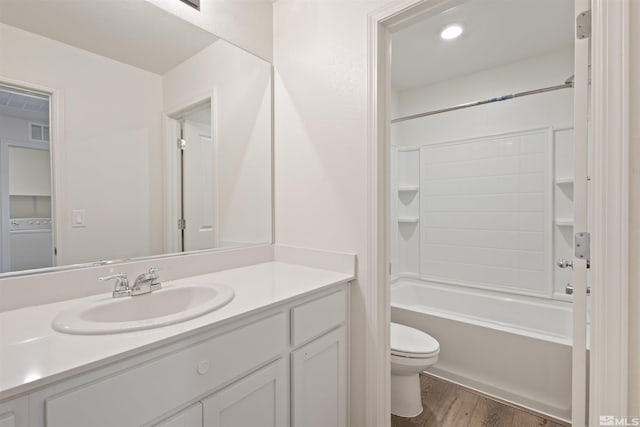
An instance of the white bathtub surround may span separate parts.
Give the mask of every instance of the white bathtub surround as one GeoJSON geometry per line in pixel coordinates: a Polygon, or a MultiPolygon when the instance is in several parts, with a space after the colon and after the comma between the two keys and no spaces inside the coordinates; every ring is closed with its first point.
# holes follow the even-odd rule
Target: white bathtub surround
{"type": "Polygon", "coordinates": [[[392,320],[425,331],[439,342],[441,347],[438,364],[429,370],[434,374],[504,400],[562,420],[571,420],[571,339],[572,315],[569,303],[522,296],[505,295],[495,292],[403,279],[392,285],[391,297],[392,309],[392,320]]]}
{"type": "Polygon", "coordinates": [[[425,141],[421,146],[392,146],[391,193],[392,240],[391,245],[392,277],[413,278],[568,301],[572,298],[565,293],[565,286],[571,282],[571,271],[555,267],[555,259],[571,259],[573,184],[572,145],[573,129],[567,126],[530,129],[449,141],[425,141]]]}
{"type": "MultiPolygon", "coordinates": [[[[235,293],[234,299],[224,307],[198,318],[164,327],[128,333],[83,336],[64,334],[54,331],[51,326],[52,319],[64,310],[96,298],[92,297],[57,302],[0,313],[0,358],[2,365],[0,372],[0,401],[41,387],[64,378],[103,366],[131,355],[162,346],[203,329],[223,325],[247,315],[260,312],[281,303],[343,284],[355,278],[353,270],[349,273],[292,264],[274,259],[271,251],[271,260],[205,274],[164,281],[162,285],[167,287],[196,284],[218,283],[232,287],[235,293]]],[[[347,257],[355,265],[353,255],[336,255],[336,259],[347,257]]],[[[251,255],[251,250],[246,250],[245,254],[251,255]]],[[[342,267],[348,263],[341,260],[342,267]]]]}

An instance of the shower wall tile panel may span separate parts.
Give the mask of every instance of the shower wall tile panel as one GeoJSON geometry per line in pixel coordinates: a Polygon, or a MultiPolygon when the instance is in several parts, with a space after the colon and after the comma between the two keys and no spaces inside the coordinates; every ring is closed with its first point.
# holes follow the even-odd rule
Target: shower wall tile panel
{"type": "Polygon", "coordinates": [[[550,129],[535,130],[421,146],[420,189],[421,211],[421,276],[427,280],[489,288],[534,295],[551,296],[551,242],[552,134],[550,129]]]}

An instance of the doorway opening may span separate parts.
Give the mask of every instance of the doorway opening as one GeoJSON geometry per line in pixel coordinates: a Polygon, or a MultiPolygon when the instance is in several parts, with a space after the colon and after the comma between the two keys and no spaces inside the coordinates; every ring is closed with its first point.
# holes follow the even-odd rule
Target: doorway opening
{"type": "Polygon", "coordinates": [[[0,273],[20,271],[54,266],[52,183],[52,171],[50,115],[50,94],[2,84],[0,90],[0,273]]]}
{"type": "MultiPolygon", "coordinates": [[[[372,122],[373,142],[371,160],[372,217],[370,232],[370,257],[374,286],[388,291],[372,295],[372,301],[383,315],[388,309],[381,302],[392,303],[389,320],[401,319],[400,307],[393,307],[394,287],[389,282],[399,276],[414,285],[421,285],[425,278],[430,278],[436,287],[476,294],[510,300],[519,294],[533,304],[543,299],[563,313],[553,323],[565,325],[565,350],[562,358],[569,363],[563,369],[572,387],[563,389],[564,407],[545,408],[546,401],[535,407],[524,402],[520,404],[564,420],[571,420],[578,425],[584,425],[587,399],[586,384],[586,325],[586,262],[573,254],[573,229],[588,231],[586,220],[587,204],[587,126],[589,41],[576,41],[574,34],[574,13],[586,2],[569,0],[563,7],[567,12],[564,30],[568,33],[572,52],[559,61],[569,67],[546,83],[529,86],[530,81],[513,72],[520,64],[550,51],[540,50],[526,57],[500,61],[458,74],[461,63],[449,70],[442,58],[454,41],[446,40],[445,45],[413,54],[413,62],[423,62],[442,75],[441,80],[403,89],[409,91],[425,86],[443,86],[417,94],[409,94],[399,101],[392,89],[394,61],[401,52],[391,43],[395,34],[406,31],[419,21],[434,18],[428,37],[439,38],[449,19],[475,2],[463,1],[446,2],[433,0],[387,7],[372,17],[370,38],[374,47],[369,64],[373,79],[372,122]],[[518,238],[518,247],[481,246],[492,241],[480,236],[483,232],[537,232],[527,229],[526,220],[514,220],[513,231],[499,228],[510,221],[485,221],[486,229],[469,227],[482,225],[478,215],[461,223],[465,227],[452,224],[468,206],[485,208],[475,210],[486,217],[500,212],[508,201],[464,200],[460,197],[490,198],[496,195],[508,196],[508,191],[484,194],[474,194],[482,180],[496,180],[500,174],[454,176],[462,169],[451,163],[457,161],[470,162],[487,160],[490,156],[482,156],[481,146],[496,157],[509,157],[508,152],[487,148],[494,145],[512,148],[527,145],[540,149],[537,160],[522,160],[510,170],[513,175],[527,174],[525,166],[542,166],[543,170],[529,171],[529,175],[537,175],[544,187],[533,205],[519,188],[514,211],[519,214],[520,207],[528,205],[539,210],[541,251],[528,250],[519,246],[525,239],[518,238]],[[567,120],[539,120],[535,123],[524,123],[530,118],[525,115],[509,115],[509,104],[521,106],[523,99],[499,102],[504,95],[530,91],[541,93],[525,97],[536,105],[549,96],[564,96],[563,101],[549,103],[543,114],[550,114],[567,104],[571,106],[567,120]],[[495,272],[500,269],[539,271],[540,280],[533,280],[542,287],[522,292],[511,287],[519,280],[493,280],[473,266],[482,260],[504,264],[488,265],[495,272]],[[503,86],[479,85],[485,92],[471,93],[474,86],[460,80],[469,75],[487,78],[491,69],[512,68],[498,80],[503,86]],[[494,252],[501,250],[540,252],[539,256],[525,257],[520,261],[498,256],[494,252]],[[499,130],[486,112],[470,114],[473,109],[502,109],[504,126],[499,130]],[[439,182],[449,178],[476,178],[458,185],[460,192],[449,194],[456,185],[439,182]],[[469,148],[481,154],[479,159],[454,158],[469,148]],[[564,239],[568,262],[555,263],[563,248],[556,240],[564,239]],[[487,253],[472,255],[451,249],[462,244],[467,252],[483,250],[487,253]],[[550,91],[538,89],[568,84],[575,88],[550,91]],[[465,243],[465,234],[476,234],[476,244],[465,243]],[[391,144],[400,138],[405,139],[394,155],[391,144]],[[567,159],[566,153],[574,164],[557,164],[556,160],[567,159]],[[465,104],[477,104],[474,108],[450,109],[465,104]],[[460,134],[474,126],[481,131],[460,134]],[[438,219],[446,223],[439,228],[434,221],[438,219]],[[408,118],[392,125],[390,120],[408,118]],[[425,120],[431,122],[424,131],[425,120]],[[399,108],[406,110],[395,116],[399,108]],[[561,269],[573,264],[573,269],[561,269]],[[441,100],[450,101],[439,106],[441,100]],[[538,261],[540,268],[532,268],[538,261]],[[562,284],[566,275],[570,280],[562,284]],[[445,240],[457,237],[455,242],[445,240]],[[443,110],[444,114],[431,114],[443,110]],[[429,246],[440,246],[439,250],[429,246]]],[[[498,37],[485,46],[477,45],[461,57],[463,62],[472,62],[506,52],[499,42],[522,46],[526,21],[515,19],[508,25],[497,25],[498,37]],[[510,25],[519,26],[513,33],[507,31],[510,25]],[[485,55],[487,47],[496,51],[485,55]]],[[[468,15],[467,19],[494,13],[498,16],[514,2],[494,1],[499,10],[484,10],[468,15]]],[[[554,6],[564,2],[531,2],[534,8],[554,6]]],[[[488,171],[505,167],[510,162],[496,159],[488,171]]],[[[560,68],[541,66],[536,78],[549,78],[544,72],[560,68]]],[[[453,365],[444,352],[441,367],[444,371],[453,365]]],[[[520,186],[527,178],[515,176],[510,182],[520,186]]],[[[511,153],[517,157],[534,154],[525,150],[511,153]]],[[[481,374],[490,383],[491,371],[482,369],[481,374]]],[[[384,342],[388,342],[388,331],[376,335],[384,342]]],[[[544,342],[560,343],[564,338],[556,336],[544,342]]],[[[518,347],[511,344],[506,347],[515,357],[518,347]]],[[[479,31],[469,31],[466,40],[472,39],[479,31]]],[[[469,21],[463,18],[460,26],[469,28],[469,21]]],[[[480,171],[475,165],[461,171],[480,171]]],[[[461,307],[461,298],[454,299],[454,305],[461,307]]],[[[414,38],[419,48],[425,40],[414,38]]],[[[488,312],[501,313],[500,307],[488,312]]],[[[560,37],[550,36],[552,42],[560,37]]],[[[465,40],[464,31],[459,40],[465,40]]],[[[518,273],[518,279],[526,275],[518,273]]]]}
{"type": "Polygon", "coordinates": [[[178,246],[181,252],[215,248],[220,246],[217,222],[218,218],[218,202],[217,156],[212,129],[212,111],[210,99],[189,107],[173,117],[176,125],[178,158],[177,213],[178,246]]]}

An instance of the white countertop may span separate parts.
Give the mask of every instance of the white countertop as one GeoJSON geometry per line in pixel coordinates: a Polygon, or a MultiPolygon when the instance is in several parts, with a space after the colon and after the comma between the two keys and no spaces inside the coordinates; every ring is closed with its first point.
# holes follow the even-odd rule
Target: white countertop
{"type": "Polygon", "coordinates": [[[210,327],[253,312],[351,280],[353,275],[281,262],[267,262],[178,280],[163,282],[163,286],[215,283],[231,286],[235,292],[235,298],[224,307],[198,318],[164,327],[133,332],[101,335],[73,335],[57,332],[50,326],[54,317],[67,308],[105,298],[105,294],[30,307],[0,313],[0,401],[105,364],[128,353],[132,353],[144,347],[150,349],[161,345],[165,341],[201,328],[210,327]]]}

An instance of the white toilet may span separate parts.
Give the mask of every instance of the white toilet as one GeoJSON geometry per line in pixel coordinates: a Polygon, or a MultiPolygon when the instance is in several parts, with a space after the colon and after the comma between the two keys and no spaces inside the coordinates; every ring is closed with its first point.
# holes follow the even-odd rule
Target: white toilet
{"type": "Polygon", "coordinates": [[[398,416],[407,417],[415,417],[423,411],[419,378],[419,374],[438,361],[439,348],[439,342],[423,331],[400,324],[391,323],[390,333],[391,353],[391,413],[398,416]]]}

